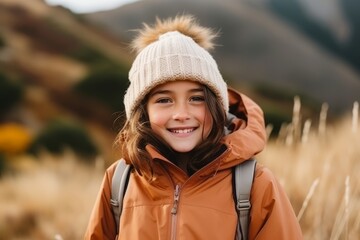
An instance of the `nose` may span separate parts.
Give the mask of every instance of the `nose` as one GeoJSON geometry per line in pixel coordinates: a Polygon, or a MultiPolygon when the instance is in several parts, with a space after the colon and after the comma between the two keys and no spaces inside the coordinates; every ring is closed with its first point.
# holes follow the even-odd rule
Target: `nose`
{"type": "Polygon", "coordinates": [[[177,104],[174,109],[173,115],[173,119],[179,121],[184,121],[190,118],[190,114],[186,105],[184,104],[177,104]]]}

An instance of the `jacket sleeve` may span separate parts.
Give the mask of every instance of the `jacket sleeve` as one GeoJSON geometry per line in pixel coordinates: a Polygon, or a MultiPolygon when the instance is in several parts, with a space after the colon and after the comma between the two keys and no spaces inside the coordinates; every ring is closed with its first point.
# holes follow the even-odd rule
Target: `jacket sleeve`
{"type": "Polygon", "coordinates": [[[116,225],[110,203],[111,195],[111,188],[112,176],[115,170],[116,164],[112,164],[106,171],[98,194],[91,214],[87,228],[85,233],[84,240],[114,240],[116,237],[116,225]]]}
{"type": "Polygon", "coordinates": [[[252,206],[250,214],[249,239],[264,240],[270,239],[285,240],[291,239],[296,240],[303,239],[301,229],[289,200],[283,188],[269,169],[262,166],[259,166],[256,171],[256,175],[254,181],[251,194],[251,198],[252,206]]]}

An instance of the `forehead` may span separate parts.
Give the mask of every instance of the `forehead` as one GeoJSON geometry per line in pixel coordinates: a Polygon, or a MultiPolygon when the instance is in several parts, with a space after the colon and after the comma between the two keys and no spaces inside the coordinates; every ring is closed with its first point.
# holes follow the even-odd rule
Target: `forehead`
{"type": "Polygon", "coordinates": [[[194,81],[186,80],[178,80],[174,81],[170,81],[159,85],[155,87],[151,90],[151,94],[152,93],[159,91],[171,89],[173,91],[188,89],[191,90],[195,89],[202,90],[203,85],[200,83],[194,81]]]}

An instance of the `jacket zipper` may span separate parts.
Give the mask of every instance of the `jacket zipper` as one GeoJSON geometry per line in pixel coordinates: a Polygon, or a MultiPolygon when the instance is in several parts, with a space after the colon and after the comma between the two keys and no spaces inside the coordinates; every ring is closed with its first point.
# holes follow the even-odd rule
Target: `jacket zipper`
{"type": "Polygon", "coordinates": [[[180,193],[180,187],[178,183],[175,187],[174,196],[174,201],[173,206],[171,211],[172,217],[171,239],[174,240],[176,239],[176,232],[177,214],[179,201],[180,193]]]}
{"type": "MultiPolygon", "coordinates": [[[[169,173],[166,169],[166,167],[161,164],[160,164],[163,168],[170,181],[175,185],[174,195],[174,201],[173,206],[171,210],[171,240],[176,240],[177,220],[177,214],[179,202],[180,192],[180,185],[175,183],[169,173]]],[[[228,152],[228,150],[227,150],[221,154],[218,158],[221,158],[225,156],[228,152]]],[[[188,180],[183,183],[183,186],[193,177],[192,175],[188,180]]],[[[205,166],[198,171],[200,171],[207,166],[205,166]]],[[[176,167],[178,167],[174,165],[175,164],[172,164],[176,167]]]]}

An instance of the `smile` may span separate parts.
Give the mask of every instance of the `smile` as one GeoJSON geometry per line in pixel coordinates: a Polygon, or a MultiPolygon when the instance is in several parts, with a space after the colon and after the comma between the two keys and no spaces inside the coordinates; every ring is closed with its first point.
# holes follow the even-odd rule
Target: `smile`
{"type": "Polygon", "coordinates": [[[190,128],[186,129],[169,129],[170,132],[180,134],[190,133],[194,131],[196,129],[194,128],[190,128]]]}

